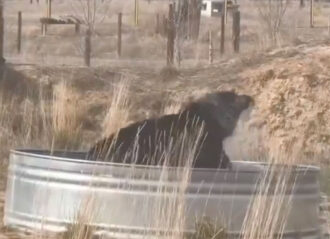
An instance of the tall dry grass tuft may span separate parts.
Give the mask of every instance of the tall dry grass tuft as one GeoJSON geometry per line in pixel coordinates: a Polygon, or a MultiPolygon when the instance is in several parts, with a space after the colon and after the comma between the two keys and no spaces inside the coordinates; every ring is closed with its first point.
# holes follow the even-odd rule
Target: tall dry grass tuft
{"type": "Polygon", "coordinates": [[[162,169],[161,177],[158,184],[157,192],[160,196],[153,206],[154,217],[155,219],[154,224],[149,226],[153,228],[162,228],[162,234],[165,234],[168,238],[175,239],[184,238],[186,217],[185,216],[186,211],[185,196],[190,179],[193,165],[198,154],[204,139],[203,133],[204,129],[203,125],[198,124],[198,120],[196,120],[192,129],[188,130],[184,129],[177,138],[173,141],[168,142],[168,145],[165,145],[164,156],[165,157],[164,164],[165,166],[169,162],[178,161],[179,168],[168,168],[163,166],[162,169]],[[174,179],[175,179],[175,186],[168,183],[174,179]]]}
{"type": "Polygon", "coordinates": [[[216,225],[210,220],[206,218],[202,219],[204,220],[198,221],[196,223],[195,233],[188,239],[201,239],[199,238],[208,239],[227,239],[228,237],[227,231],[226,231],[225,227],[217,225],[216,225]]]}
{"type": "Polygon", "coordinates": [[[28,147],[47,148],[51,147],[55,149],[75,149],[80,145],[81,127],[82,117],[85,112],[83,107],[79,104],[79,94],[72,88],[68,86],[64,81],[54,87],[53,94],[53,98],[48,95],[44,95],[41,86],[38,92],[39,96],[38,100],[27,97],[19,101],[14,98],[5,100],[0,91],[0,130],[1,134],[0,139],[8,142],[7,152],[10,148],[19,147],[28,147]]]}
{"type": "MultiPolygon", "coordinates": [[[[6,159],[8,155],[8,150],[14,142],[15,138],[12,131],[10,127],[8,127],[12,121],[11,112],[13,108],[14,102],[12,99],[10,102],[5,101],[4,97],[1,91],[0,92],[0,146],[1,144],[0,151],[0,158],[2,159],[6,159]]],[[[7,160],[1,160],[0,168],[2,169],[7,168],[7,160]]],[[[1,176],[1,177],[6,175],[5,174],[4,170],[0,170],[1,176]]]]}
{"type": "Polygon", "coordinates": [[[282,238],[289,212],[290,212],[292,192],[294,190],[296,178],[293,177],[293,172],[296,164],[301,163],[302,141],[298,139],[286,144],[275,139],[267,133],[267,129],[263,127],[256,127],[249,112],[247,111],[242,114],[232,137],[227,138],[224,143],[225,150],[232,160],[245,160],[260,161],[266,163],[255,189],[256,193],[251,199],[247,214],[245,216],[244,223],[241,232],[243,239],[267,238],[282,238]]]}
{"type": "Polygon", "coordinates": [[[290,186],[287,181],[290,177],[290,173],[280,170],[279,172],[274,168],[269,168],[258,186],[259,192],[254,196],[251,203],[247,214],[245,217],[244,225],[242,229],[243,239],[268,238],[282,238],[287,218],[290,208],[291,196],[287,196],[286,193],[290,186]],[[274,186],[271,181],[277,181],[274,186]],[[268,195],[273,193],[276,195],[268,195]]]}
{"type": "Polygon", "coordinates": [[[71,87],[64,81],[63,81],[54,87],[51,116],[52,130],[52,148],[61,149],[74,149],[78,147],[80,143],[80,140],[82,123],[81,123],[84,112],[83,108],[79,103],[79,94],[71,87]]]}
{"type": "Polygon", "coordinates": [[[25,141],[29,139],[32,133],[33,122],[33,107],[31,101],[26,98],[22,103],[17,106],[17,103],[15,99],[5,100],[0,94],[0,119],[1,137],[7,137],[8,140],[13,139],[20,141],[25,141]],[[24,121],[22,120],[24,116],[24,121]]]}
{"type": "Polygon", "coordinates": [[[0,92],[0,131],[2,136],[9,136],[11,132],[8,126],[9,122],[11,122],[11,120],[10,113],[13,108],[14,101],[12,99],[10,102],[6,102],[4,99],[3,95],[0,92]]]}
{"type": "Polygon", "coordinates": [[[267,158],[262,160],[268,162],[265,166],[265,170],[261,176],[259,182],[256,186],[256,194],[252,199],[249,206],[247,214],[245,216],[243,227],[242,229],[243,239],[268,238],[283,238],[283,235],[287,219],[290,212],[293,192],[295,186],[296,178],[294,175],[295,166],[299,159],[298,154],[299,144],[292,144],[285,149],[280,146],[282,145],[273,141],[273,147],[267,149],[267,153],[261,156],[267,155],[267,158]]]}
{"type": "Polygon", "coordinates": [[[4,95],[0,90],[0,141],[2,146],[1,149],[1,157],[7,158],[9,151],[12,147],[31,145],[38,140],[43,130],[40,125],[41,121],[39,114],[39,108],[37,104],[31,99],[27,97],[22,100],[18,100],[16,97],[8,98],[4,97],[4,95]]]}
{"type": "Polygon", "coordinates": [[[178,96],[177,96],[172,99],[167,99],[167,100],[163,109],[163,111],[162,109],[164,115],[172,114],[176,114],[179,113],[180,109],[181,109],[182,105],[181,101],[180,101],[178,96]]]}
{"type": "Polygon", "coordinates": [[[175,102],[165,105],[164,110],[163,108],[163,113],[166,115],[172,114],[176,114],[179,113],[179,112],[181,108],[181,104],[177,102],[175,102]]]}
{"type": "Polygon", "coordinates": [[[67,229],[67,231],[63,234],[62,239],[90,239],[94,238],[94,232],[95,234],[94,228],[89,224],[93,222],[95,216],[97,216],[97,206],[94,199],[95,199],[94,195],[88,195],[87,197],[82,200],[79,209],[76,214],[74,218],[74,223],[70,225],[67,229]]]}
{"type": "Polygon", "coordinates": [[[106,137],[112,134],[118,132],[116,131],[128,124],[129,114],[131,108],[128,92],[129,85],[128,80],[121,80],[118,84],[114,86],[112,94],[112,99],[108,109],[102,125],[104,137],[106,137]]]}

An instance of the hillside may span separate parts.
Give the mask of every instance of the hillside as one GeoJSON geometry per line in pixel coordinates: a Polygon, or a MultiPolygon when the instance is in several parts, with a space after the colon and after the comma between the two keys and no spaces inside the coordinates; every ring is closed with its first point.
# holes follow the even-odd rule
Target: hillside
{"type": "MultiPolygon", "coordinates": [[[[86,149],[110,127],[120,127],[130,122],[179,110],[181,103],[210,91],[233,89],[238,92],[252,95],[256,100],[256,105],[249,118],[242,118],[234,135],[226,141],[226,150],[230,157],[237,160],[258,160],[254,157],[260,148],[291,150],[295,145],[295,156],[307,163],[321,162],[325,164],[329,164],[330,142],[330,82],[330,45],[325,44],[302,45],[255,55],[247,55],[219,62],[209,66],[193,66],[178,70],[168,70],[160,65],[150,66],[143,64],[121,64],[111,67],[83,68],[64,66],[52,67],[32,65],[9,65],[5,75],[5,79],[1,82],[0,135],[2,159],[7,159],[10,148],[21,147],[49,148],[52,146],[69,149],[86,149]],[[112,105],[117,89],[127,90],[128,93],[121,96],[124,103],[112,105]],[[110,111],[109,106],[116,106],[117,122],[107,120],[110,111]],[[123,80],[126,82],[123,89],[118,87],[123,80]],[[64,81],[67,88],[61,88],[64,81]]],[[[8,232],[6,238],[17,238],[16,233],[8,232]]],[[[4,169],[3,176],[7,173],[4,169]]]]}

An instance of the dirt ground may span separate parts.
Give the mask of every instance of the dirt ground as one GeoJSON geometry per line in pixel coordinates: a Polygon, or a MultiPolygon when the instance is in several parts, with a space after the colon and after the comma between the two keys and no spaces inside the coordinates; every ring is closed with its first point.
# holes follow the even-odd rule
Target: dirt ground
{"type": "MultiPolygon", "coordinates": [[[[139,0],[140,11],[139,26],[134,26],[134,0],[114,0],[110,1],[106,0],[104,6],[99,7],[98,14],[95,25],[95,32],[92,42],[93,66],[120,64],[124,62],[132,64],[138,62],[146,64],[164,64],[166,60],[166,38],[156,34],[156,15],[159,14],[160,18],[167,16],[168,6],[167,1],[151,1],[139,0]],[[117,41],[117,16],[118,12],[123,12],[122,49],[122,55],[119,60],[116,53],[117,41]]],[[[46,36],[41,35],[40,17],[44,16],[46,7],[45,0],[30,5],[28,0],[11,0],[5,2],[5,32],[6,36],[5,43],[5,49],[6,57],[13,62],[25,64],[32,63],[46,65],[82,65],[83,45],[85,28],[83,25],[80,34],[75,34],[73,25],[50,25],[46,36]],[[22,48],[21,53],[17,54],[16,46],[17,42],[17,17],[18,11],[22,11],[23,24],[22,29],[22,48]]],[[[305,8],[299,8],[299,1],[291,1],[288,7],[282,22],[278,46],[294,45],[308,42],[312,40],[321,40],[329,37],[328,24],[330,13],[330,4],[326,2],[315,1],[315,28],[309,28],[309,7],[306,2],[305,8]]],[[[239,1],[241,16],[240,53],[254,53],[272,47],[267,36],[267,27],[258,13],[260,8],[255,1],[239,1]]],[[[204,64],[208,58],[208,41],[209,29],[213,34],[213,45],[215,52],[214,56],[215,60],[221,60],[220,53],[220,19],[203,17],[201,23],[200,37],[197,43],[189,40],[184,42],[182,52],[183,66],[204,64]]],[[[83,20],[85,11],[76,1],[54,0],[52,6],[52,16],[56,18],[73,15],[83,20]]],[[[232,47],[232,17],[229,13],[226,29],[225,55],[229,57],[234,55],[232,47]]]]}

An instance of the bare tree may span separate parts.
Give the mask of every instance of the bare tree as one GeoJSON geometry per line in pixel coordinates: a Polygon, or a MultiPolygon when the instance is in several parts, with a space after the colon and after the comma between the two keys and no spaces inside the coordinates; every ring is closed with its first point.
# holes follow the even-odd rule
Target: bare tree
{"type": "Polygon", "coordinates": [[[201,5],[201,0],[176,0],[175,17],[175,60],[177,65],[179,66],[182,58],[181,52],[183,45],[184,40],[189,39],[197,39],[199,32],[201,5]]]}
{"type": "Polygon", "coordinates": [[[84,25],[92,32],[94,32],[95,28],[96,25],[102,23],[103,21],[106,17],[108,13],[110,6],[110,4],[111,0],[71,0],[71,4],[75,17],[77,17],[81,22],[84,25]]]}
{"type": "Polygon", "coordinates": [[[263,0],[257,2],[257,6],[259,14],[261,21],[265,28],[272,45],[276,45],[279,43],[280,31],[281,26],[283,22],[284,17],[290,0],[263,0]]]}
{"type": "Polygon", "coordinates": [[[175,15],[174,19],[175,29],[175,38],[174,49],[175,61],[178,66],[180,66],[181,60],[181,51],[184,39],[187,37],[187,20],[188,12],[187,14],[188,8],[188,0],[178,0],[176,3],[175,15]]]}
{"type": "Polygon", "coordinates": [[[97,25],[102,23],[107,16],[110,5],[111,0],[70,0],[72,8],[74,13],[74,17],[78,19],[82,25],[86,26],[86,30],[84,38],[81,42],[79,50],[83,53],[84,58],[84,62],[86,66],[90,66],[90,61],[92,49],[92,37],[95,33],[95,29],[97,25]]]}

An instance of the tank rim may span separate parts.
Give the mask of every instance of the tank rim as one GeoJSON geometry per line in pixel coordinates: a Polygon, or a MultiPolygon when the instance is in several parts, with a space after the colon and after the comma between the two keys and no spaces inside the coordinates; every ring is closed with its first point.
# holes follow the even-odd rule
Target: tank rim
{"type": "MultiPolygon", "coordinates": [[[[44,159],[48,159],[60,161],[69,162],[79,163],[87,165],[103,166],[120,167],[131,167],[131,164],[119,163],[108,162],[96,161],[89,161],[84,159],[78,158],[72,158],[60,156],[48,155],[52,152],[56,154],[62,153],[75,154],[86,154],[86,151],[61,151],[57,150],[53,151],[40,149],[20,148],[10,150],[10,154],[16,154],[26,156],[31,156],[37,158],[44,159]]],[[[260,166],[264,169],[268,164],[264,162],[250,161],[232,161],[232,163],[237,164],[243,164],[253,166],[259,166],[259,168],[252,169],[246,170],[239,168],[235,170],[222,169],[204,168],[193,168],[191,172],[218,172],[235,173],[239,172],[250,173],[259,173],[264,170],[261,169],[260,166]]],[[[298,164],[294,166],[295,172],[312,172],[316,173],[320,172],[320,167],[312,165],[298,164]]],[[[134,168],[141,169],[156,169],[154,170],[164,169],[164,167],[152,165],[153,166],[141,165],[134,165],[134,168]]],[[[173,167],[166,167],[167,169],[172,170],[176,170],[179,168],[173,167]]]]}

